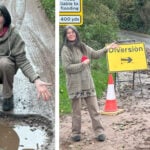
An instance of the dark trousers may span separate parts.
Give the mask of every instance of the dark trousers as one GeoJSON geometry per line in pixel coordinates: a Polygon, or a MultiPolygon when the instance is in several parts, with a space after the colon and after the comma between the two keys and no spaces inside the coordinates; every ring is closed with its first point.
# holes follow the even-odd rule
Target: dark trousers
{"type": "Polygon", "coordinates": [[[0,83],[3,84],[3,97],[6,98],[10,98],[13,94],[13,87],[14,75],[15,75],[17,70],[16,67],[15,63],[11,61],[8,57],[0,57],[0,83]]]}

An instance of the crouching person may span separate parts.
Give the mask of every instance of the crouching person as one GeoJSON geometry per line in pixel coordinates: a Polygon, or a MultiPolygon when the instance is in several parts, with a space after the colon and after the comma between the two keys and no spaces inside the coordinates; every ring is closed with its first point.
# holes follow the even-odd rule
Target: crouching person
{"type": "Polygon", "coordinates": [[[35,72],[29,61],[26,57],[25,48],[25,44],[21,37],[14,27],[12,27],[11,22],[11,18],[10,14],[7,9],[4,5],[0,5],[0,83],[3,84],[3,99],[4,97],[3,106],[3,111],[9,111],[13,109],[14,108],[13,97],[13,86],[14,76],[16,73],[18,68],[20,68],[24,74],[25,76],[29,78],[30,82],[35,83],[38,93],[38,97],[42,96],[43,99],[47,100],[50,98],[50,94],[47,87],[47,86],[51,84],[41,81],[39,75],[35,73],[35,72]]]}

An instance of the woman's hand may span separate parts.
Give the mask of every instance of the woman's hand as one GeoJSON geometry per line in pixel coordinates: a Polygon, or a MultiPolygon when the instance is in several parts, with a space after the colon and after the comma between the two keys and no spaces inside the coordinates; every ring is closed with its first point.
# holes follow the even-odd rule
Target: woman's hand
{"type": "Polygon", "coordinates": [[[90,59],[87,59],[82,62],[84,64],[90,64],[90,59]]]}
{"type": "Polygon", "coordinates": [[[40,80],[41,79],[37,79],[35,80],[35,84],[38,94],[38,100],[41,96],[43,100],[49,100],[51,96],[50,92],[48,90],[47,86],[51,86],[52,84],[51,83],[47,83],[40,80]]]}
{"type": "Polygon", "coordinates": [[[107,46],[106,47],[107,51],[109,49],[114,49],[119,47],[119,45],[114,42],[112,43],[107,46]]]}

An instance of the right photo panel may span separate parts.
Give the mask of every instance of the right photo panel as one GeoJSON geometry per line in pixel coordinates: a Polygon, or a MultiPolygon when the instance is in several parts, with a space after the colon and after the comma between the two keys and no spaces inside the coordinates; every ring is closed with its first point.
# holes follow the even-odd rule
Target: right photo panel
{"type": "Polygon", "coordinates": [[[146,0],[141,1],[139,0],[82,0],[59,0],[59,55],[59,102],[60,140],[60,150],[141,150],[150,149],[150,120],[148,116],[150,115],[149,109],[150,103],[150,41],[149,43],[150,35],[150,18],[148,14],[150,11],[150,1],[146,0]]]}

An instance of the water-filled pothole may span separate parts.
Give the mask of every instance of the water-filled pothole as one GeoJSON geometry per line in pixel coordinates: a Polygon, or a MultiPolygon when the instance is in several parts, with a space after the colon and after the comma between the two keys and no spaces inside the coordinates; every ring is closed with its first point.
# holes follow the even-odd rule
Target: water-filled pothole
{"type": "Polygon", "coordinates": [[[0,124],[0,150],[18,150],[19,144],[19,138],[15,131],[11,128],[7,126],[3,125],[0,124]]]}
{"type": "Polygon", "coordinates": [[[51,145],[53,141],[52,142],[53,136],[53,129],[52,122],[44,117],[39,116],[35,116],[31,115],[27,117],[23,116],[24,117],[18,116],[20,117],[10,116],[12,115],[8,116],[7,115],[5,116],[0,116],[0,150],[46,150],[51,149],[51,145]]]}
{"type": "Polygon", "coordinates": [[[31,149],[34,150],[41,150],[47,141],[47,135],[45,131],[37,128],[33,127],[32,128],[28,126],[20,126],[18,125],[14,127],[14,130],[17,134],[19,138],[19,146],[18,150],[24,150],[24,149],[28,150],[26,149],[31,150],[31,149]]]}

